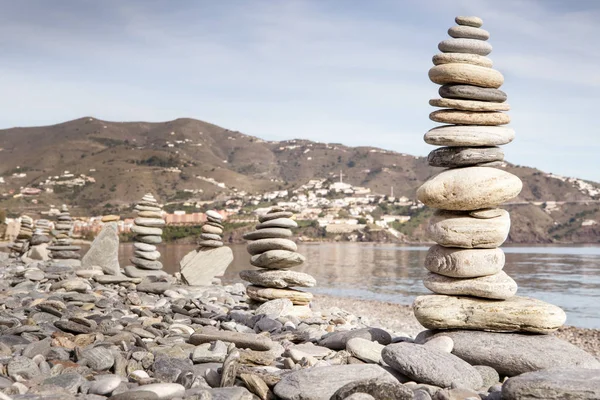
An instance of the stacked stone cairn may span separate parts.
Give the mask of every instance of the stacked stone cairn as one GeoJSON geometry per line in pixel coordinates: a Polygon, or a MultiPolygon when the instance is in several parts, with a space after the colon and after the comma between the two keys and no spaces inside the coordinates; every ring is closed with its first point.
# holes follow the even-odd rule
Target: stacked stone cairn
{"type": "Polygon", "coordinates": [[[296,228],[297,224],[292,218],[294,214],[279,207],[273,207],[267,214],[259,216],[259,222],[255,231],[244,234],[244,239],[250,241],[246,247],[251,256],[250,264],[261,269],[257,270],[245,270],[240,272],[240,278],[252,284],[246,288],[248,296],[253,300],[261,303],[277,299],[288,299],[296,306],[307,306],[314,296],[310,293],[294,289],[291,287],[312,287],[317,283],[313,277],[304,273],[291,271],[287,269],[304,264],[305,257],[298,253],[296,243],[291,239],[292,235],[291,228],[296,228]]]}
{"type": "Polygon", "coordinates": [[[23,215],[21,218],[19,232],[15,241],[15,242],[10,245],[11,256],[15,258],[21,257],[22,255],[28,251],[30,245],[30,241],[33,235],[33,219],[27,215],[23,215]]]}
{"type": "Polygon", "coordinates": [[[137,214],[131,231],[137,235],[134,238],[134,255],[130,260],[133,265],[125,268],[125,274],[131,277],[154,276],[164,275],[163,266],[159,259],[161,255],[156,246],[162,242],[162,228],[165,224],[162,214],[162,209],[152,194],[146,193],[136,205],[134,209],[137,214]]]}
{"type": "Polygon", "coordinates": [[[40,260],[47,261],[49,258],[49,254],[48,245],[51,241],[51,225],[49,220],[45,219],[40,219],[35,222],[35,228],[30,243],[30,247],[25,256],[27,258],[33,260],[40,260]]]}
{"type": "Polygon", "coordinates": [[[81,264],[79,250],[80,252],[81,247],[72,244],[73,241],[71,237],[73,226],[73,220],[66,205],[62,205],[60,212],[57,217],[57,222],[56,222],[52,233],[54,237],[54,242],[48,248],[51,252],[51,257],[57,264],[68,265],[74,267],[79,267],[81,264]]]}
{"type": "Polygon", "coordinates": [[[431,329],[465,329],[549,333],[559,328],[566,321],[566,315],[560,308],[535,299],[515,296],[518,284],[503,271],[505,256],[500,247],[508,237],[510,226],[509,212],[498,208],[500,204],[516,197],[522,189],[522,183],[517,176],[495,167],[503,165],[504,155],[499,146],[512,142],[515,132],[504,125],[510,122],[508,115],[502,112],[509,110],[505,93],[499,89],[504,79],[501,73],[492,68],[492,62],[487,56],[493,48],[487,41],[490,33],[480,28],[483,22],[477,17],[456,17],[457,25],[449,29],[450,39],[442,41],[438,47],[443,52],[433,57],[434,66],[429,72],[430,80],[443,86],[438,90],[441,98],[430,100],[432,106],[444,108],[430,114],[430,120],[446,124],[426,132],[425,141],[431,145],[445,146],[432,151],[427,158],[431,166],[448,168],[423,184],[417,191],[417,198],[426,205],[437,210],[428,227],[428,235],[438,244],[429,249],[424,265],[430,272],[424,279],[424,285],[436,294],[418,297],[414,303],[415,315],[422,325],[431,329]]]}
{"type": "Polygon", "coordinates": [[[181,275],[185,283],[196,286],[204,286],[211,285],[215,277],[222,276],[233,261],[233,251],[228,247],[224,246],[222,235],[224,228],[222,215],[213,209],[206,212],[206,222],[202,227],[198,249],[192,251],[185,256],[180,262],[180,269],[181,275]]]}

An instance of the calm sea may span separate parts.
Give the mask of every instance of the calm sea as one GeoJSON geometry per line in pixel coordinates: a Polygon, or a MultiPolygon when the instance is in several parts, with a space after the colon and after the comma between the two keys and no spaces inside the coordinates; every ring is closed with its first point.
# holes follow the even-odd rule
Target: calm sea
{"type": "MultiPolygon", "coordinates": [[[[422,266],[428,247],[404,246],[381,244],[329,243],[299,244],[299,251],[306,256],[307,262],[296,270],[312,274],[317,280],[318,286],[309,290],[316,293],[406,304],[410,304],[417,295],[430,293],[420,282],[426,271],[422,266]]],[[[568,314],[567,324],[582,327],[600,329],[600,247],[545,247],[504,247],[507,260],[505,270],[519,285],[518,295],[533,297],[553,303],[563,308],[568,314]]],[[[167,272],[177,272],[179,260],[195,247],[190,245],[161,245],[160,249],[167,272]]],[[[238,282],[238,272],[249,267],[249,258],[244,245],[232,245],[235,260],[222,280],[226,282],[238,282]]],[[[121,244],[121,266],[126,265],[132,252],[132,244],[121,244]]]]}

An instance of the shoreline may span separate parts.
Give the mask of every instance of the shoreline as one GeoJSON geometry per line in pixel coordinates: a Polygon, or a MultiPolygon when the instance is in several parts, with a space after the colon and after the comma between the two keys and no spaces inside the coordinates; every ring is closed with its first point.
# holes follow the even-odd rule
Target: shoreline
{"type": "MultiPolygon", "coordinates": [[[[366,319],[365,323],[374,327],[386,328],[400,334],[404,333],[412,337],[425,329],[416,319],[412,311],[412,306],[378,301],[319,294],[315,294],[312,304],[314,310],[328,309],[336,307],[366,319]]],[[[566,325],[556,330],[552,335],[569,342],[592,354],[600,361],[600,329],[582,328],[566,325]]]]}

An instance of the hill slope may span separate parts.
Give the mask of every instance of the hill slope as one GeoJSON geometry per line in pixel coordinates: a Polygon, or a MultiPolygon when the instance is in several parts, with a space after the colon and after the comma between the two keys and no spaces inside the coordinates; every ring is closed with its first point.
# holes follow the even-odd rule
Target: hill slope
{"type": "MultiPolygon", "coordinates": [[[[36,206],[24,198],[0,197],[0,207],[7,208],[9,213],[32,212],[48,208],[48,204],[68,203],[75,206],[74,214],[88,215],[131,203],[150,190],[164,202],[180,200],[192,196],[197,200],[225,199],[233,190],[257,193],[272,190],[296,188],[311,179],[333,177],[343,170],[345,181],[357,186],[367,186],[377,193],[388,194],[393,185],[394,195],[414,198],[416,188],[439,170],[428,166],[425,158],[368,147],[351,147],[300,140],[270,142],[193,119],[182,119],[161,123],[131,122],[110,122],[87,117],[51,126],[0,130],[0,175],[6,182],[0,185],[0,194],[13,189],[17,194],[22,187],[36,187],[50,177],[52,181],[64,181],[84,174],[96,182],[74,187],[54,185],[54,193],[42,193],[36,206]],[[185,193],[185,189],[199,191],[195,194],[185,193]],[[23,178],[12,174],[26,174],[23,178]]],[[[558,177],[535,169],[508,164],[506,169],[520,177],[525,184],[522,193],[509,206],[513,222],[510,239],[514,242],[600,242],[600,184],[558,177]],[[563,204],[540,204],[554,201],[567,202],[563,204]],[[591,225],[590,220],[599,222],[591,225]]],[[[415,229],[416,236],[422,229],[415,229]]]]}

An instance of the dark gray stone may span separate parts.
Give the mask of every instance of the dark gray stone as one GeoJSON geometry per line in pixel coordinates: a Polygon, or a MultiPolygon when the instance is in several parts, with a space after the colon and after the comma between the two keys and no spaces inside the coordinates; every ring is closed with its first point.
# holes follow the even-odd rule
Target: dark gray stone
{"type": "Polygon", "coordinates": [[[482,88],[477,86],[456,84],[447,84],[440,87],[438,91],[439,95],[444,98],[463,99],[496,102],[501,103],[507,101],[507,94],[501,90],[489,88],[482,88]]]}
{"type": "Polygon", "coordinates": [[[235,349],[229,353],[224,362],[221,373],[220,387],[232,387],[234,384],[236,379],[237,373],[240,363],[240,352],[235,349]]]}
{"type": "Polygon", "coordinates": [[[67,373],[45,379],[43,382],[44,385],[53,385],[58,386],[66,390],[70,393],[75,394],[78,392],[79,388],[83,383],[85,379],[78,374],[72,373],[67,373]]]}
{"type": "Polygon", "coordinates": [[[594,356],[565,341],[550,335],[522,334],[512,333],[499,333],[479,331],[456,330],[439,332],[429,331],[421,332],[416,339],[416,343],[423,343],[431,337],[442,335],[451,337],[454,342],[453,354],[459,357],[472,365],[486,365],[492,367],[502,376],[512,376],[548,368],[574,367],[594,369],[600,374],[600,362],[594,356]]]}
{"type": "Polygon", "coordinates": [[[563,368],[559,369],[552,369],[526,373],[509,379],[502,387],[502,400],[536,400],[540,399],[551,400],[561,400],[565,399],[576,400],[595,400],[600,399],[600,371],[592,369],[574,368],[563,368]]]}
{"type": "Polygon", "coordinates": [[[388,365],[410,378],[418,382],[443,387],[450,387],[452,383],[458,383],[468,388],[477,389],[483,385],[483,381],[479,372],[466,362],[451,354],[435,349],[412,343],[395,343],[387,346],[382,352],[382,358],[388,365]]]}
{"type": "Polygon", "coordinates": [[[360,338],[377,342],[383,345],[387,345],[391,343],[392,339],[390,334],[383,329],[375,328],[364,328],[355,330],[336,332],[326,336],[320,340],[319,344],[333,350],[345,350],[347,341],[353,338],[360,338]]]}
{"type": "Polygon", "coordinates": [[[498,147],[443,147],[434,150],[428,154],[428,159],[429,165],[436,167],[453,168],[470,166],[504,160],[504,152],[498,147]]]}
{"type": "Polygon", "coordinates": [[[154,376],[161,381],[175,383],[180,376],[180,375],[189,372],[193,373],[193,364],[191,360],[187,359],[182,359],[164,356],[159,356],[154,363],[154,376]]]}
{"type": "Polygon", "coordinates": [[[205,343],[209,343],[213,341],[220,340],[226,342],[234,343],[239,348],[248,348],[252,350],[265,351],[272,349],[275,344],[268,338],[264,336],[255,334],[234,332],[230,331],[219,331],[206,329],[191,335],[189,339],[189,344],[199,345],[205,343]]]}
{"type": "Polygon", "coordinates": [[[39,377],[40,373],[40,370],[36,363],[30,359],[26,357],[21,356],[17,356],[12,359],[8,364],[7,369],[8,375],[12,378],[16,380],[17,376],[26,379],[33,379],[39,377]]]}
{"type": "Polygon", "coordinates": [[[138,257],[132,257],[130,260],[134,265],[140,268],[150,270],[160,270],[163,268],[163,264],[159,261],[154,261],[148,260],[138,257]]]}
{"type": "Polygon", "coordinates": [[[159,400],[159,396],[155,393],[150,391],[132,391],[126,392],[114,395],[109,398],[109,400],[159,400]]]}
{"type": "Polygon", "coordinates": [[[330,400],[343,400],[354,394],[361,393],[369,394],[376,400],[413,400],[413,391],[399,383],[390,382],[386,380],[374,379],[366,379],[349,383],[337,390],[330,400]]]}
{"type": "Polygon", "coordinates": [[[143,282],[139,284],[136,287],[139,292],[145,292],[149,293],[162,294],[167,290],[171,288],[171,284],[167,282],[143,282]]]}

